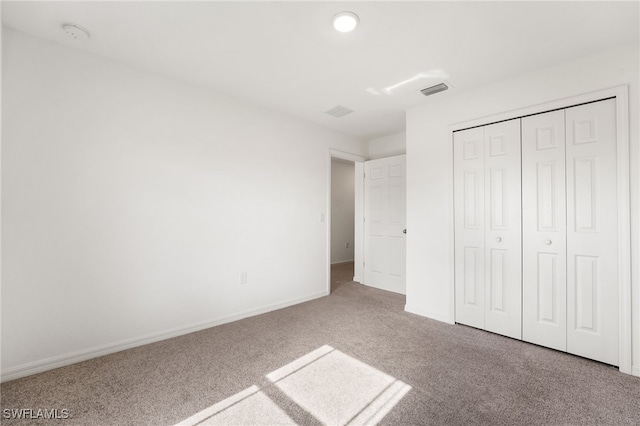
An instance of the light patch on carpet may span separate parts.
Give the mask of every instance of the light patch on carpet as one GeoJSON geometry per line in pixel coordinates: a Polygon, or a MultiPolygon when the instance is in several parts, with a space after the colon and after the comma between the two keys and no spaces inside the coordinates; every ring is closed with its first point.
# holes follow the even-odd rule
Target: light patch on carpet
{"type": "Polygon", "coordinates": [[[352,420],[349,423],[349,425],[357,426],[362,425],[374,425],[381,421],[406,394],[411,390],[412,387],[399,380],[395,380],[383,393],[374,400],[352,420]]]}
{"type": "Polygon", "coordinates": [[[213,405],[189,418],[184,420],[175,426],[215,425],[246,425],[251,424],[294,425],[295,423],[286,413],[256,386],[254,385],[222,401],[213,405]]]}
{"type": "MultiPolygon", "coordinates": [[[[283,394],[306,412],[323,424],[330,425],[376,425],[411,390],[411,386],[327,345],[325,345],[270,373],[266,376],[283,394]]],[[[215,425],[240,425],[244,424],[261,425],[287,425],[295,423],[279,405],[254,385],[241,392],[221,401],[181,422],[176,426],[215,425]]]]}
{"type": "Polygon", "coordinates": [[[256,393],[223,411],[205,420],[197,425],[256,425],[260,424],[267,425],[295,425],[296,423],[275,403],[266,395],[261,391],[256,393]]]}
{"type": "Polygon", "coordinates": [[[309,353],[286,365],[266,375],[267,378],[272,382],[276,382],[299,370],[304,367],[325,355],[335,350],[331,346],[325,345],[309,353]]]}
{"type": "MultiPolygon", "coordinates": [[[[363,424],[374,424],[384,417],[410,389],[408,385],[360,361],[334,349],[329,353],[322,356],[275,383],[277,387],[295,402],[322,423],[329,425],[363,424]]],[[[297,364],[298,359],[291,364],[297,364]]]]}

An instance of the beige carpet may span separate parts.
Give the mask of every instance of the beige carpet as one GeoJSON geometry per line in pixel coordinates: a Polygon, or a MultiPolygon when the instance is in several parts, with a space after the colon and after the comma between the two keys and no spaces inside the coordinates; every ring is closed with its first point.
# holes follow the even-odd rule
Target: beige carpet
{"type": "Polygon", "coordinates": [[[606,365],[463,326],[452,326],[403,312],[405,297],[347,281],[337,286],[330,296],[281,310],[2,384],[1,391],[2,424],[93,425],[309,424],[470,425],[600,424],[617,425],[636,425],[640,423],[640,378],[625,375],[606,365]],[[6,420],[4,409],[68,410],[69,420],[6,420]]]}
{"type": "Polygon", "coordinates": [[[331,267],[331,292],[338,290],[342,286],[347,283],[352,282],[354,275],[354,262],[353,261],[349,262],[346,262],[334,264],[331,267]]]}

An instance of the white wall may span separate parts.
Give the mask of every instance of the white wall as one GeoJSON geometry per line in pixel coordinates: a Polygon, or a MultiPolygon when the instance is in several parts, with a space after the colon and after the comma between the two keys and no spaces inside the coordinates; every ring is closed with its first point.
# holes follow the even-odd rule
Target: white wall
{"type": "MultiPolygon", "coordinates": [[[[2,150],[2,138],[0,135],[0,242],[2,241],[2,219],[1,221],[2,213],[2,199],[1,195],[2,179],[2,158],[1,154],[2,150]]],[[[0,320],[2,317],[2,290],[2,244],[0,243],[0,320]]],[[[2,58],[3,56],[3,31],[1,31],[1,23],[0,26],[0,58],[2,58]]],[[[0,367],[2,364],[2,348],[1,329],[1,325],[0,327],[0,367]]],[[[0,102],[0,129],[2,129],[2,102],[0,102]]],[[[0,67],[0,93],[2,93],[2,67],[0,67]]],[[[0,4],[0,22],[2,22],[2,7],[0,4]]],[[[0,63],[2,62],[0,59],[0,63]]]]}
{"type": "Polygon", "coordinates": [[[407,310],[444,321],[453,321],[453,302],[451,289],[453,285],[453,216],[452,153],[450,125],[487,116],[624,84],[630,84],[630,147],[632,240],[633,348],[633,369],[640,376],[640,271],[639,218],[640,184],[638,171],[640,167],[639,116],[639,47],[635,44],[584,58],[497,83],[478,90],[463,93],[409,111],[407,117],[407,224],[411,231],[407,238],[407,310]]]}
{"type": "Polygon", "coordinates": [[[331,263],[338,263],[354,260],[354,234],[355,182],[355,175],[354,164],[338,160],[332,160],[331,167],[331,263]]]}
{"type": "Polygon", "coordinates": [[[374,159],[384,158],[393,156],[406,154],[406,132],[399,133],[380,138],[374,139],[369,141],[369,159],[373,160],[374,159]]]}
{"type": "Polygon", "coordinates": [[[2,374],[8,379],[328,294],[327,221],[321,222],[329,204],[327,154],[332,148],[366,157],[367,143],[187,84],[4,29],[3,51],[2,262],[2,374]],[[248,271],[248,284],[239,285],[240,272],[248,271]]]}

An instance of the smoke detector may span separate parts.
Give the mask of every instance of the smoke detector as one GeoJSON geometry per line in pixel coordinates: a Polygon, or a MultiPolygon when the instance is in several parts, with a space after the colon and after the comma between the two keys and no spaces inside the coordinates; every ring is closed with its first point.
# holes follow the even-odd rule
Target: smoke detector
{"type": "Polygon", "coordinates": [[[88,31],[82,27],[76,24],[71,24],[67,23],[62,25],[62,27],[66,34],[74,39],[81,40],[89,40],[90,36],[88,31]]]}

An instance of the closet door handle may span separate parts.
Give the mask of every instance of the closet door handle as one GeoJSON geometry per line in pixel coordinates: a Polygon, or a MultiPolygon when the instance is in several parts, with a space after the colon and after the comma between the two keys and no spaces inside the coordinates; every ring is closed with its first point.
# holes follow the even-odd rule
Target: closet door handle
{"type": "Polygon", "coordinates": [[[552,243],[552,241],[550,240],[546,240],[545,243],[545,245],[551,245],[552,243]]]}
{"type": "Polygon", "coordinates": [[[497,237],[496,240],[496,242],[500,243],[502,240],[502,238],[501,237],[497,237]]]}

